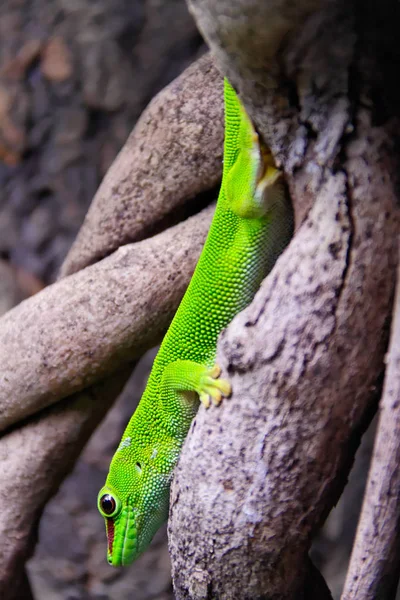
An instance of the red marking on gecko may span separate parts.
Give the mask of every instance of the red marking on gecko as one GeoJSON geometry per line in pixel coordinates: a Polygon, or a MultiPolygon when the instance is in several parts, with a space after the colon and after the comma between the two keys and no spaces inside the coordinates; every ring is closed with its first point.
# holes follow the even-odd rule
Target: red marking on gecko
{"type": "Polygon", "coordinates": [[[114,520],[111,518],[107,518],[107,530],[108,546],[108,550],[111,556],[112,553],[112,549],[114,540],[115,529],[114,524],[114,520]]]}

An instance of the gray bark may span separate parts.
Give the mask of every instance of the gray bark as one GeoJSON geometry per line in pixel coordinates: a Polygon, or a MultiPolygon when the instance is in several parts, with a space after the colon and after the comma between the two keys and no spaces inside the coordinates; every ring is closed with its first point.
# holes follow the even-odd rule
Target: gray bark
{"type": "MultiPolygon", "coordinates": [[[[309,2],[294,8],[291,2],[193,1],[198,19],[224,70],[241,94],[249,112],[283,168],[296,213],[298,233],[246,313],[240,314],[220,341],[219,360],[233,383],[234,395],[220,409],[200,410],[185,446],[172,491],[170,539],[177,598],[321,598],[328,595],[323,585],[320,592],[306,555],[313,534],[341,492],[357,442],[372,407],[376,381],[383,368],[397,259],[398,214],[396,209],[399,162],[396,143],[399,132],[394,118],[399,100],[389,82],[396,81],[397,63],[382,63],[387,44],[394,49],[397,33],[390,28],[392,1],[382,12],[381,30],[377,31],[375,11],[349,2],[309,2]]],[[[125,370],[45,411],[4,434],[0,441],[4,470],[0,475],[2,500],[0,581],[2,597],[11,598],[33,542],[36,520],[49,496],[70,467],[81,447],[128,375],[125,370]]],[[[126,215],[127,181],[121,194],[115,194],[111,179],[98,197],[99,214],[92,213],[69,273],[109,253],[118,245],[117,236],[101,227],[101,211],[107,206],[105,189],[126,215]]],[[[164,195],[160,196],[153,222],[146,221],[146,234],[165,226],[164,195]]],[[[168,319],[161,305],[154,311],[154,320],[161,314],[160,331],[168,319]]],[[[206,86],[211,74],[205,68],[197,84],[206,86]]],[[[174,163],[177,172],[186,168],[184,155],[174,163]]],[[[159,297],[168,296],[175,284],[170,280],[159,297]]],[[[176,101],[184,94],[185,78],[176,89],[176,101]]],[[[185,120],[183,130],[177,125],[176,142],[181,147],[185,120]]],[[[207,115],[207,103],[216,97],[200,94],[206,103],[201,110],[207,115]]],[[[132,177],[128,160],[124,165],[126,178],[132,177]]],[[[115,227],[123,236],[127,232],[115,219],[115,227]]],[[[204,187],[205,192],[218,176],[211,176],[204,187]]],[[[115,170],[116,185],[125,175],[115,170]]],[[[200,191],[196,175],[193,195],[200,191]]],[[[195,129],[193,143],[200,143],[195,129]]],[[[217,168],[211,159],[209,169],[217,168]]]]}
{"type": "Polygon", "coordinates": [[[0,381],[0,430],[4,430],[16,422],[59,400],[87,387],[117,370],[124,364],[138,358],[160,338],[185,290],[203,244],[212,216],[213,209],[207,208],[200,214],[150,239],[121,248],[108,258],[50,286],[7,313],[0,321],[0,362],[2,366],[0,381]]]}
{"type": "Polygon", "coordinates": [[[200,195],[212,191],[220,179],[223,141],[223,85],[222,78],[208,54],[186,70],[184,76],[178,78],[154,98],[142,115],[124,147],[110,169],[94,198],[78,236],[61,268],[61,275],[68,275],[106,256],[123,244],[135,242],[160,230],[185,215],[181,210],[190,200],[194,211],[200,195]]]}
{"type": "MultiPolygon", "coordinates": [[[[3,411],[10,409],[7,424],[62,398],[62,402],[18,423],[0,436],[0,500],[3,507],[0,517],[0,597],[5,600],[20,599],[19,593],[26,581],[24,565],[34,546],[38,519],[46,502],[70,470],[91,433],[119,393],[131,372],[133,359],[158,342],[174,313],[192,273],[205,236],[212,208],[148,240],[122,248],[104,261],[58,282],[14,309],[0,319],[2,361],[8,365],[10,379],[5,381],[2,369],[3,411]],[[147,297],[147,328],[141,330],[141,319],[135,320],[135,313],[141,311],[147,297]],[[114,344],[115,354],[108,352],[114,344]],[[118,288],[121,294],[117,305],[118,288]],[[107,353],[101,350],[107,344],[107,353]],[[118,349],[120,342],[125,351],[118,349]]],[[[213,96],[214,79],[211,75],[210,59],[206,57],[180,77],[175,84],[175,95],[172,102],[170,91],[166,91],[171,111],[178,115],[190,95],[186,89],[192,89],[197,70],[197,85],[204,90],[208,102],[213,96]]],[[[86,252],[83,259],[75,249],[74,257],[82,268],[97,259],[99,247],[102,255],[110,253],[109,236],[94,235],[89,222],[79,240],[86,252]],[[91,240],[97,237],[97,244],[93,246],[94,258],[87,251],[86,237],[91,240]]],[[[114,171],[115,181],[108,179],[108,205],[121,203],[122,197],[112,190],[133,175],[129,157],[133,146],[128,143],[120,169],[114,171]]],[[[164,199],[169,196],[169,186],[154,200],[152,193],[161,173],[154,171],[141,202],[153,202],[154,229],[164,211],[164,199]]],[[[181,161],[177,150],[173,167],[179,179],[186,158],[181,140],[184,131],[178,118],[170,142],[182,150],[181,161]]],[[[196,201],[196,193],[208,191],[210,179],[217,180],[220,170],[218,161],[209,161],[211,173],[201,188],[194,169],[190,172],[194,179],[192,200],[196,201]]],[[[220,119],[208,124],[206,139],[215,149],[214,135],[221,137],[222,121],[220,111],[220,119]]],[[[131,225],[140,213],[131,197],[131,225]]],[[[197,111],[204,112],[205,107],[201,104],[192,106],[192,116],[195,122],[197,111]]],[[[142,142],[140,135],[134,142],[140,146],[142,142]]],[[[195,127],[192,131],[196,142],[198,134],[195,127]]],[[[185,189],[190,194],[190,180],[185,189]]],[[[151,231],[152,224],[149,216],[148,226],[151,231]]]]}
{"type": "Polygon", "coordinates": [[[386,362],[387,366],[384,387],[381,401],[378,428],[367,486],[354,546],[341,600],[374,600],[378,598],[395,599],[399,579],[400,567],[400,476],[399,468],[400,456],[400,281],[400,270],[397,272],[397,287],[391,335],[391,340],[386,362]]]}
{"type": "Polygon", "coordinates": [[[298,229],[296,235],[261,288],[252,305],[234,320],[220,340],[217,358],[233,385],[233,397],[218,409],[200,409],[185,443],[173,483],[169,532],[175,590],[178,599],[283,599],[309,597],[307,553],[313,536],[341,493],[360,435],[370,417],[377,382],[384,366],[397,260],[398,215],[397,180],[400,165],[395,143],[399,128],[395,119],[396,93],[387,83],[385,98],[378,102],[379,90],[394,76],[395,66],[379,63],[391,33],[390,15],[377,30],[374,12],[349,2],[302,3],[296,10],[291,2],[267,2],[192,0],[190,5],[221,66],[242,95],[250,114],[283,167],[296,213],[298,229]]]}

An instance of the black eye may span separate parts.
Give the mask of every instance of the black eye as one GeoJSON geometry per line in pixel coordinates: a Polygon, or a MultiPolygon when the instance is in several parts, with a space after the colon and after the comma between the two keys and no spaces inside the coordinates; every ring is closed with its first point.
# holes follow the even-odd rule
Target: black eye
{"type": "Polygon", "coordinates": [[[105,518],[112,518],[117,517],[122,508],[121,503],[119,499],[117,494],[112,491],[105,485],[99,492],[97,500],[97,505],[100,512],[105,518]]]}
{"type": "Polygon", "coordinates": [[[114,498],[110,494],[106,494],[101,497],[99,504],[101,509],[104,514],[109,516],[113,514],[116,508],[116,502],[114,498]]]}

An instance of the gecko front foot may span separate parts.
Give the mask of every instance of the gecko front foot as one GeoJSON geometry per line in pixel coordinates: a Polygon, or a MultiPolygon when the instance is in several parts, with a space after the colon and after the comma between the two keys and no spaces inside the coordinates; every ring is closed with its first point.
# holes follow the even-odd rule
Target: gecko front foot
{"type": "Polygon", "coordinates": [[[232,390],[230,382],[224,379],[219,379],[221,372],[219,365],[215,364],[211,369],[206,371],[201,381],[199,393],[199,398],[203,405],[207,408],[211,407],[211,403],[218,407],[224,397],[230,397],[232,390]]]}

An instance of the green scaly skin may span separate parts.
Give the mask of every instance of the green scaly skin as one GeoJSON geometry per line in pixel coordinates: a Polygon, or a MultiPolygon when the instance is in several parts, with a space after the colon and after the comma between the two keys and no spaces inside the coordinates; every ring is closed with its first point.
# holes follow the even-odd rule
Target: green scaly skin
{"type": "Polygon", "coordinates": [[[105,519],[108,542],[107,556],[109,564],[116,566],[129,564],[145,550],[160,525],[167,519],[171,478],[189,427],[201,400],[207,408],[212,403],[216,405],[231,392],[229,382],[219,378],[220,369],[215,365],[217,337],[239,311],[249,304],[260,284],[289,240],[292,232],[292,219],[280,176],[270,154],[260,141],[233,88],[225,80],[225,135],[223,177],[214,218],[200,258],[191,281],[157,355],[143,396],[125,431],[120,444],[112,460],[105,486],[99,491],[98,508],[105,519]]]}

